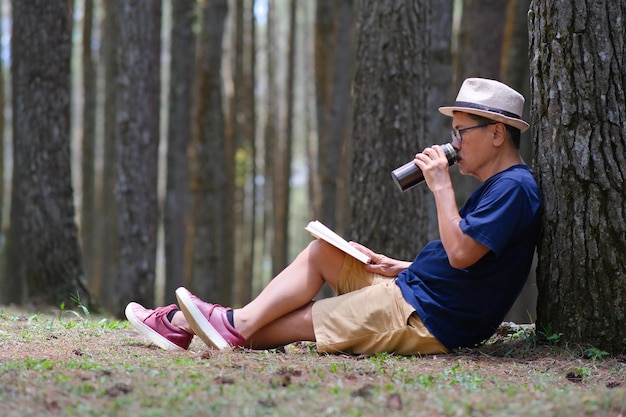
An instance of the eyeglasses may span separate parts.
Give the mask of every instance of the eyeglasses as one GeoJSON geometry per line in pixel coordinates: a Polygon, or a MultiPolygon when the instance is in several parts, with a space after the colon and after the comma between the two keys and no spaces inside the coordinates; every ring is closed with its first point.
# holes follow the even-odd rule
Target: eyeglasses
{"type": "Polygon", "coordinates": [[[462,143],[463,139],[462,138],[462,133],[468,130],[485,127],[494,124],[496,124],[496,122],[488,122],[490,123],[486,123],[461,129],[453,128],[451,131],[451,136],[452,140],[456,140],[460,143],[462,143]]]}

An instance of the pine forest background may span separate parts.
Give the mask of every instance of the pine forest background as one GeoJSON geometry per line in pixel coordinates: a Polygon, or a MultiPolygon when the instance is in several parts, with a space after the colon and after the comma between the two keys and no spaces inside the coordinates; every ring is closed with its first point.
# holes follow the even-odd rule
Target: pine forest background
{"type": "MultiPolygon", "coordinates": [[[[110,1],[98,0],[35,0],[12,2],[2,0],[2,98],[1,241],[2,258],[0,303],[54,304],[80,300],[119,316],[126,303],[134,299],[149,306],[174,302],[173,290],[183,284],[202,297],[222,304],[241,305],[251,298],[312,239],[303,226],[317,218],[341,234],[397,258],[411,259],[427,240],[437,236],[434,206],[425,187],[404,194],[396,190],[388,173],[426,146],[449,141],[449,120],[437,113],[437,107],[452,102],[464,77],[478,76],[503,80],[529,97],[528,12],[530,0],[383,1],[321,0],[163,0],[110,1]],[[389,80],[383,97],[374,86],[383,75],[389,80]],[[387,51],[398,61],[390,62],[380,51],[387,51]]],[[[519,322],[533,320],[536,289],[533,275],[511,318],[519,322]]],[[[459,205],[478,183],[452,169],[459,205]]],[[[531,162],[530,140],[525,136],[523,154],[531,162]]]]}

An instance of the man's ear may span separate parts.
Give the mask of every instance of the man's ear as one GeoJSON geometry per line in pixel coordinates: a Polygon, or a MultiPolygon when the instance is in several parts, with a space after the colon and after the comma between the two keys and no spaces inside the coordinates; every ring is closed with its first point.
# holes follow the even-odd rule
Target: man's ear
{"type": "Polygon", "coordinates": [[[492,142],[494,146],[498,147],[503,145],[506,139],[507,132],[506,129],[505,125],[503,123],[499,122],[494,125],[492,142]]]}

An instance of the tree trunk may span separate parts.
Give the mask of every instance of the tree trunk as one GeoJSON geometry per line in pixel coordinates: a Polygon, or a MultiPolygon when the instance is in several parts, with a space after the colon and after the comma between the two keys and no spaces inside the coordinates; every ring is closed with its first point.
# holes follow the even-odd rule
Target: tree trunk
{"type": "Polygon", "coordinates": [[[368,1],[362,0],[358,6],[357,65],[354,86],[355,114],[353,138],[354,142],[351,202],[352,209],[353,231],[349,237],[392,257],[411,260],[426,241],[430,222],[437,222],[424,207],[432,203],[432,196],[424,184],[402,194],[393,183],[390,172],[400,165],[413,159],[415,153],[433,142],[426,136],[427,90],[429,83],[429,37],[421,35],[430,31],[430,0],[406,1],[400,0],[368,1]]]}
{"type": "MultiPolygon", "coordinates": [[[[518,91],[526,98],[530,98],[530,65],[528,53],[528,21],[527,17],[530,6],[530,0],[508,0],[504,30],[502,52],[500,70],[501,76],[500,80],[518,91]]],[[[530,131],[525,131],[522,135],[520,150],[524,159],[531,162],[532,156],[530,131]]],[[[529,120],[530,110],[530,99],[526,99],[523,111],[523,120],[529,120]]]]}
{"type": "MultiPolygon", "coordinates": [[[[264,233],[262,254],[263,258],[273,260],[273,254],[275,229],[274,218],[275,187],[273,171],[275,167],[279,120],[278,99],[277,70],[277,53],[276,14],[274,0],[268,0],[266,32],[267,78],[268,89],[265,102],[266,112],[265,128],[263,132],[264,142],[264,176],[265,180],[264,187],[264,233]]],[[[254,286],[254,292],[261,291],[265,283],[255,279],[254,286]]]]}
{"type": "Polygon", "coordinates": [[[165,284],[165,304],[176,302],[175,290],[184,284],[185,272],[185,254],[187,227],[188,227],[189,175],[187,151],[190,143],[192,120],[192,105],[196,40],[194,29],[196,19],[196,0],[177,0],[172,3],[172,19],[171,52],[168,121],[168,140],[166,192],[164,212],[165,284]]]}
{"type": "Polygon", "coordinates": [[[105,11],[103,26],[102,45],[102,60],[104,64],[104,118],[105,122],[103,128],[103,168],[99,196],[101,214],[98,220],[98,235],[100,239],[100,251],[97,256],[94,281],[99,289],[100,303],[109,312],[115,311],[117,305],[116,301],[115,286],[117,281],[118,261],[117,210],[115,199],[115,185],[117,181],[117,152],[115,138],[116,105],[117,51],[118,34],[117,23],[116,3],[108,1],[103,3],[105,11]]]}
{"type": "Polygon", "coordinates": [[[457,84],[461,84],[466,77],[481,77],[499,80],[501,76],[501,62],[504,30],[506,18],[507,3],[511,0],[463,0],[461,24],[459,35],[459,47],[457,67],[457,84]]]}
{"type": "Polygon", "coordinates": [[[297,4],[295,0],[289,0],[289,43],[287,56],[286,107],[285,128],[283,133],[277,137],[277,143],[273,183],[274,187],[274,235],[272,263],[273,275],[277,275],[288,263],[288,252],[289,244],[288,239],[290,187],[289,180],[291,176],[292,146],[293,136],[294,91],[295,57],[297,4]]]}
{"type": "Polygon", "coordinates": [[[237,233],[235,272],[233,279],[234,286],[235,304],[240,305],[249,301],[251,297],[252,267],[254,260],[255,203],[255,128],[256,122],[254,89],[255,91],[255,56],[256,52],[255,37],[254,1],[236,0],[235,19],[233,89],[232,105],[230,109],[230,130],[232,134],[236,157],[234,161],[236,178],[235,185],[235,225],[237,233]]]}
{"type": "Polygon", "coordinates": [[[116,113],[115,131],[118,160],[118,173],[115,193],[118,212],[119,265],[116,297],[118,304],[115,312],[121,315],[123,308],[130,300],[149,305],[154,303],[155,270],[158,215],[157,181],[159,129],[160,93],[160,47],[161,3],[150,0],[139,2],[120,2],[118,6],[118,27],[116,113]]]}
{"type": "Polygon", "coordinates": [[[13,192],[9,238],[8,264],[9,288],[3,289],[4,301],[19,302],[24,282],[27,286],[27,298],[36,303],[59,305],[78,293],[83,303],[88,306],[89,300],[81,282],[82,274],[77,226],[74,220],[73,192],[71,182],[70,149],[70,67],[71,45],[71,14],[66,0],[13,2],[12,64],[13,96],[13,192]]]}
{"type": "Polygon", "coordinates": [[[87,282],[90,288],[94,281],[95,256],[98,239],[96,235],[96,170],[95,160],[96,142],[96,109],[97,75],[92,46],[94,0],[85,0],[85,7],[83,25],[82,60],[83,64],[83,108],[82,161],[82,190],[81,221],[81,239],[84,268],[87,282]]]}
{"type": "Polygon", "coordinates": [[[442,115],[438,110],[439,106],[447,105],[454,100],[456,92],[452,82],[453,78],[452,55],[452,38],[453,2],[440,1],[432,3],[432,17],[430,37],[431,38],[429,56],[430,78],[428,95],[427,130],[429,138],[435,143],[442,143],[449,141],[450,119],[442,115]]]}
{"type": "Polygon", "coordinates": [[[352,164],[342,163],[346,158],[352,131],[352,112],[351,89],[354,65],[354,13],[352,0],[318,0],[316,12],[315,31],[315,68],[318,136],[318,178],[320,194],[314,201],[318,208],[316,218],[339,233],[343,233],[343,225],[337,216],[347,210],[343,207],[347,202],[345,196],[350,194],[345,180],[350,172],[345,170],[352,164]]]}
{"type": "MultiPolygon", "coordinates": [[[[434,1],[432,5],[432,18],[430,34],[431,39],[428,62],[430,78],[428,84],[428,99],[426,111],[426,136],[423,140],[435,144],[442,144],[450,141],[451,119],[441,114],[437,108],[453,102],[456,94],[456,89],[452,82],[453,78],[452,55],[451,51],[452,47],[453,2],[445,1],[434,1]]],[[[435,200],[431,199],[423,205],[423,210],[427,210],[429,218],[437,219],[435,200]]],[[[427,234],[429,240],[438,238],[439,234],[437,221],[433,221],[427,225],[428,229],[427,234]]],[[[456,167],[451,169],[452,176],[459,175],[456,167]]],[[[415,149],[415,154],[422,149],[415,149]]]]}
{"type": "Polygon", "coordinates": [[[624,203],[626,172],[626,132],[623,127],[626,116],[625,40],[626,0],[551,2],[534,0],[529,15],[531,63],[532,114],[535,173],[542,191],[544,208],[543,226],[538,248],[537,280],[539,293],[537,329],[551,334],[562,333],[562,340],[568,343],[588,345],[616,354],[623,353],[626,342],[626,211],[624,203]]]}
{"type": "Polygon", "coordinates": [[[223,88],[221,68],[222,62],[222,44],[228,7],[227,0],[212,0],[204,3],[201,7],[202,20],[198,54],[198,85],[196,89],[197,111],[197,139],[193,142],[194,172],[192,177],[193,243],[191,270],[191,288],[200,296],[222,304],[230,304],[230,284],[233,268],[233,237],[232,196],[227,173],[225,125],[225,119],[223,111],[223,88]]]}

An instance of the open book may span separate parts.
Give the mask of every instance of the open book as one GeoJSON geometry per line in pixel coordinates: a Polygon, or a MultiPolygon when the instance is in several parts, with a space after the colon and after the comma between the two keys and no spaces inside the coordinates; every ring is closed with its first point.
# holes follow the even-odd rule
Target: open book
{"type": "Polygon", "coordinates": [[[366,264],[372,260],[367,255],[350,245],[346,240],[324,225],[321,222],[317,221],[312,221],[304,228],[308,231],[315,237],[323,240],[338,248],[347,254],[366,264]]]}

